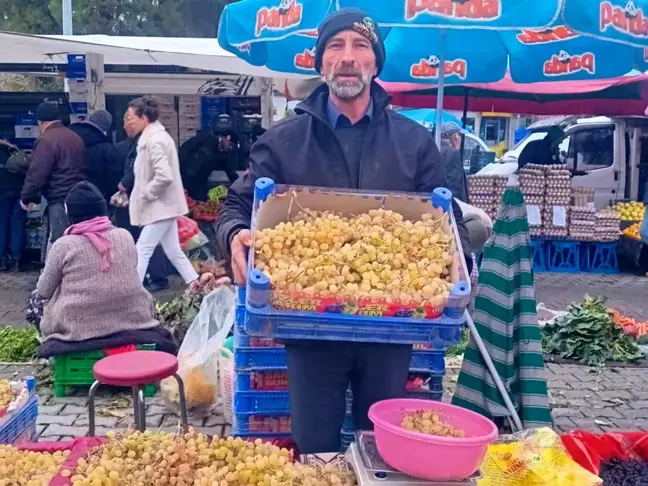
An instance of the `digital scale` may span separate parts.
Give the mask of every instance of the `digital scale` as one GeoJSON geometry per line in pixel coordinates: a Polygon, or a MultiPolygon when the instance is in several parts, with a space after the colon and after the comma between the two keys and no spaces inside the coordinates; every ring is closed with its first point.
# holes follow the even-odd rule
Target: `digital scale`
{"type": "MultiPolygon", "coordinates": [[[[375,441],[374,432],[360,431],[356,434],[356,441],[350,445],[345,455],[346,462],[354,470],[359,486],[476,486],[483,475],[479,472],[467,479],[452,481],[443,481],[439,482],[429,481],[408,476],[395,470],[385,463],[378,452],[375,441]]],[[[430,461],[434,461],[435,457],[430,457],[430,461]]]]}

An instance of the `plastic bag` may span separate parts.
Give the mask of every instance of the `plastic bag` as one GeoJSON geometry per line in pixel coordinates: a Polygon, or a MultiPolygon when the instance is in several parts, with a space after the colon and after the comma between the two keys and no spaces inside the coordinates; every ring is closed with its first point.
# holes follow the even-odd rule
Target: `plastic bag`
{"type": "Polygon", "coordinates": [[[515,434],[500,436],[496,443],[490,445],[485,459],[481,467],[484,478],[478,482],[479,486],[597,486],[602,484],[602,480],[598,477],[585,469],[573,460],[564,447],[559,436],[551,428],[528,429],[515,434]]]}
{"type": "Polygon", "coordinates": [[[220,392],[222,397],[223,405],[223,413],[226,424],[233,424],[233,400],[235,389],[234,357],[230,350],[223,348],[219,359],[220,392]]]}
{"type": "Polygon", "coordinates": [[[124,208],[128,207],[129,203],[129,200],[128,195],[122,192],[117,192],[111,197],[110,202],[111,205],[118,208],[124,208]]]}
{"type": "Polygon", "coordinates": [[[188,251],[193,251],[202,247],[208,243],[209,241],[206,235],[200,230],[197,234],[187,240],[183,244],[181,241],[181,246],[183,250],[188,251]]]}
{"type": "Polygon", "coordinates": [[[563,435],[562,440],[563,444],[574,460],[584,468],[597,475],[600,473],[601,464],[616,459],[625,461],[634,460],[648,460],[648,434],[644,432],[607,433],[602,435],[597,435],[589,432],[576,430],[563,435]]]}
{"type": "Polygon", "coordinates": [[[553,324],[557,318],[562,317],[569,313],[565,311],[558,311],[547,308],[544,303],[540,302],[537,306],[538,323],[541,328],[549,324],[553,324]]]}
{"type": "Polygon", "coordinates": [[[182,216],[178,218],[178,228],[179,240],[182,247],[193,237],[199,234],[200,232],[199,226],[197,222],[187,217],[182,216]]]}
{"type": "MultiPolygon", "coordinates": [[[[235,293],[227,287],[219,287],[206,296],[202,303],[198,314],[189,328],[178,353],[179,375],[183,378],[188,412],[194,416],[206,416],[216,403],[218,393],[218,364],[220,352],[226,338],[234,323],[235,307],[235,293]]],[[[176,410],[179,403],[179,393],[177,385],[173,378],[169,378],[162,381],[161,386],[163,396],[176,410]]]]}

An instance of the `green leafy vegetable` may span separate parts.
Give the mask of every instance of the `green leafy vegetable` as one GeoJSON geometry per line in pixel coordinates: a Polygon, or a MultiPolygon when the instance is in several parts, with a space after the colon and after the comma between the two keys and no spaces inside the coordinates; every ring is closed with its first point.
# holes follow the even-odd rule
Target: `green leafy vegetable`
{"type": "Polygon", "coordinates": [[[7,326],[0,329],[0,361],[5,362],[28,362],[35,358],[36,349],[40,344],[38,332],[35,328],[31,327],[24,329],[17,329],[7,326]]]}
{"type": "Polygon", "coordinates": [[[568,314],[557,319],[554,324],[548,325],[543,329],[543,345],[545,352],[557,355],[563,358],[576,360],[592,366],[602,365],[607,361],[634,362],[644,357],[635,340],[624,333],[623,329],[615,324],[613,317],[604,305],[605,298],[585,296],[584,303],[571,303],[568,308],[568,314]]]}
{"type": "Polygon", "coordinates": [[[456,344],[449,348],[446,354],[446,357],[453,357],[463,355],[467,347],[470,337],[470,331],[466,326],[462,331],[461,338],[456,344]]]}
{"type": "Polygon", "coordinates": [[[156,302],[155,307],[155,317],[163,328],[167,329],[173,336],[176,340],[178,344],[182,343],[189,327],[199,312],[200,306],[205,295],[202,291],[197,293],[187,294],[174,298],[166,302],[156,302]]]}

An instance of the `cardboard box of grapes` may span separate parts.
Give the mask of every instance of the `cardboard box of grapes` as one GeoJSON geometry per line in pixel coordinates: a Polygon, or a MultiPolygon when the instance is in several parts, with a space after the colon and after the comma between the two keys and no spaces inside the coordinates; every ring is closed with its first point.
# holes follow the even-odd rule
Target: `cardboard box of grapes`
{"type": "Polygon", "coordinates": [[[273,314],[288,318],[297,314],[302,316],[318,314],[322,317],[345,317],[388,318],[409,321],[434,320],[445,316],[454,322],[462,317],[470,296],[470,283],[451,207],[451,193],[442,187],[429,194],[366,192],[333,189],[276,185],[269,179],[260,179],[257,183],[252,221],[253,244],[248,258],[247,312],[255,314],[273,314]]]}

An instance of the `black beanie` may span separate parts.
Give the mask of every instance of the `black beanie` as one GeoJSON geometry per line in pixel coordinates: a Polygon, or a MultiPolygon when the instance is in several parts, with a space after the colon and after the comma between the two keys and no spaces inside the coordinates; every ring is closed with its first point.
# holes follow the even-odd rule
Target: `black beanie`
{"type": "Polygon", "coordinates": [[[70,191],[65,201],[67,214],[71,224],[89,220],[98,217],[108,215],[106,200],[97,187],[88,181],[83,181],[76,184],[70,191]]]}
{"type": "Polygon", "coordinates": [[[327,42],[334,36],[340,32],[348,30],[354,31],[364,36],[371,42],[376,58],[377,75],[379,75],[384,65],[385,59],[385,48],[381,33],[376,23],[362,10],[355,8],[344,8],[330,14],[323,20],[318,29],[318,35],[315,53],[315,68],[317,72],[321,74],[322,58],[327,42]]]}
{"type": "Polygon", "coordinates": [[[60,119],[60,114],[59,107],[58,103],[45,101],[39,104],[36,110],[36,115],[37,121],[42,122],[47,122],[56,121],[60,119]]]}

